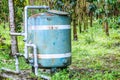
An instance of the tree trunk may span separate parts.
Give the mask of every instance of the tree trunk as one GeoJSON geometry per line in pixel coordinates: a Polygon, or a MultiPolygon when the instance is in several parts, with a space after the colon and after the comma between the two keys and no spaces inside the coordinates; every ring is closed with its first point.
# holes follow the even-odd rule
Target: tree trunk
{"type": "Polygon", "coordinates": [[[105,31],[107,36],[109,36],[109,31],[108,22],[107,17],[108,19],[108,15],[107,11],[109,10],[108,5],[107,1],[106,3],[105,1],[105,11],[106,15],[105,13],[105,20],[106,18],[105,23],[105,31]]]}
{"type": "MultiPolygon", "coordinates": [[[[8,4],[9,2],[9,16],[10,28],[10,32],[13,33],[15,32],[15,26],[14,13],[14,9],[13,0],[9,0],[8,4]]],[[[15,55],[18,51],[17,41],[17,37],[16,36],[12,36],[11,34],[11,53],[12,51],[11,55],[15,55]]]]}
{"type": "Polygon", "coordinates": [[[93,21],[92,22],[93,18],[92,20],[93,16],[93,12],[90,12],[90,27],[92,27],[93,21]]]}
{"type": "Polygon", "coordinates": [[[78,40],[77,33],[76,23],[74,19],[73,22],[73,36],[74,40],[78,40]]]}
{"type": "Polygon", "coordinates": [[[109,36],[109,31],[108,22],[106,20],[105,25],[105,31],[107,36],[109,36]]]}
{"type": "Polygon", "coordinates": [[[76,18],[77,14],[76,13],[76,3],[73,7],[72,19],[73,25],[73,38],[74,40],[78,40],[77,33],[77,29],[76,20],[77,16],[76,18]]]}
{"type": "Polygon", "coordinates": [[[79,30],[80,34],[82,31],[82,24],[80,20],[78,20],[79,30]]]}

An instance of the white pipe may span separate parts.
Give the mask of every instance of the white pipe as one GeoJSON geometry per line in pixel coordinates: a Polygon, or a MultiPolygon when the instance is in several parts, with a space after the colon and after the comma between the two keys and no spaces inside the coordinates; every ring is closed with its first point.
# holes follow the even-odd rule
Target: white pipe
{"type": "Polygon", "coordinates": [[[30,9],[50,9],[50,7],[48,6],[42,5],[44,6],[25,6],[25,10],[30,9]]]}
{"type": "Polygon", "coordinates": [[[2,66],[1,70],[14,73],[17,74],[19,74],[19,72],[6,68],[3,68],[2,66]]]}
{"type": "MultiPolygon", "coordinates": [[[[34,65],[35,71],[35,75],[38,75],[38,69],[37,56],[37,49],[36,45],[32,44],[26,44],[27,47],[33,47],[34,60],[34,65]]],[[[27,54],[27,56],[28,56],[28,55],[27,54]]]]}
{"type": "Polygon", "coordinates": [[[24,36],[24,33],[10,33],[10,35],[17,36],[24,36]]]}
{"type": "Polygon", "coordinates": [[[25,39],[24,37],[25,45],[25,49],[24,50],[25,54],[24,54],[26,59],[28,59],[28,50],[26,45],[28,44],[27,40],[28,36],[28,9],[50,9],[49,6],[27,6],[24,8],[25,16],[25,21],[24,19],[25,23],[24,21],[25,25],[24,32],[25,39]]]}
{"type": "Polygon", "coordinates": [[[26,6],[25,9],[25,40],[27,40],[27,36],[28,32],[27,28],[28,26],[28,9],[50,9],[49,6],[26,6]]]}
{"type": "Polygon", "coordinates": [[[25,29],[24,27],[25,31],[24,29],[25,35],[25,40],[24,38],[25,42],[27,40],[27,36],[28,30],[27,29],[28,25],[27,16],[28,18],[27,13],[28,15],[27,11],[27,7],[25,7],[25,29]]]}
{"type": "Polygon", "coordinates": [[[19,67],[19,63],[18,58],[15,54],[14,58],[15,56],[15,60],[16,72],[20,73],[18,72],[20,72],[19,67]]]}
{"type": "Polygon", "coordinates": [[[28,59],[28,54],[27,43],[25,43],[24,53],[25,51],[24,55],[25,59],[28,59]]]}
{"type": "Polygon", "coordinates": [[[51,80],[51,77],[44,75],[40,75],[40,77],[46,80],[51,80]]]}
{"type": "Polygon", "coordinates": [[[38,75],[38,67],[37,58],[38,60],[37,55],[37,49],[35,45],[34,48],[34,65],[35,71],[35,75],[38,75]]]}

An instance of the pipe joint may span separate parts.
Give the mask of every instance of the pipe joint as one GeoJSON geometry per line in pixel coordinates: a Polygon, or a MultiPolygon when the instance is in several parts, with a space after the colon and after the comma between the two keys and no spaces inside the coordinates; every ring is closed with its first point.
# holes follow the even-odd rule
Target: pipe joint
{"type": "Polygon", "coordinates": [[[38,64],[35,64],[34,67],[38,67],[38,64]]]}

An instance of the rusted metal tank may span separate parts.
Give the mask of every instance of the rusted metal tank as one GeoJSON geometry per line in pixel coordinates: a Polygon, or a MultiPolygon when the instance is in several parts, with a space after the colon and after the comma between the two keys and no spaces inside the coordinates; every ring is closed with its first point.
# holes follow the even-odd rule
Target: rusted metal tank
{"type": "MultiPolygon", "coordinates": [[[[70,22],[70,18],[68,14],[68,13],[60,11],[53,10],[49,10],[48,12],[36,14],[29,17],[28,20],[28,43],[33,44],[35,44],[37,48],[37,50],[38,66],[41,68],[53,68],[62,67],[66,67],[71,64],[71,33],[70,22]]],[[[33,55],[34,54],[29,52],[29,60],[32,66],[33,66],[34,62],[33,55]]]]}

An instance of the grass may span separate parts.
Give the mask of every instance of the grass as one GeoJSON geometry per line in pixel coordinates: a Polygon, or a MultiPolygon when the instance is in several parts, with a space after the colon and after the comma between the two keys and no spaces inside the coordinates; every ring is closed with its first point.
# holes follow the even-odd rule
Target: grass
{"type": "MultiPolygon", "coordinates": [[[[65,69],[61,71],[56,73],[52,78],[52,80],[120,80],[120,29],[110,29],[110,35],[109,37],[105,35],[105,34],[103,31],[102,26],[95,22],[93,27],[88,29],[87,32],[79,33],[78,34],[78,41],[73,41],[73,38],[72,41],[72,64],[68,67],[71,69],[65,69]]],[[[14,62],[13,58],[9,58],[9,47],[7,46],[4,51],[0,49],[0,68],[3,67],[8,67],[12,69],[15,69],[14,65],[13,61],[14,62]],[[7,62],[4,62],[5,61],[7,62]]],[[[10,41],[10,39],[8,29],[6,30],[6,34],[3,34],[1,35],[7,39],[4,41],[5,45],[9,45],[10,41]]],[[[20,68],[23,69],[29,69],[30,67],[28,64],[27,65],[22,57],[20,63],[20,68]]],[[[23,52],[23,43],[21,42],[18,44],[22,47],[20,47],[20,51],[23,52]]],[[[1,28],[0,33],[1,33],[5,30],[2,30],[2,23],[0,26],[1,28]]],[[[19,37],[19,41],[23,38],[19,37]]]]}
{"type": "MultiPolygon", "coordinates": [[[[15,70],[15,63],[14,65],[15,62],[14,57],[11,57],[10,54],[11,53],[10,48],[11,50],[10,45],[11,41],[10,40],[9,30],[9,26],[8,25],[10,24],[6,23],[6,24],[1,23],[0,26],[1,30],[0,28],[0,36],[1,34],[0,41],[0,68],[5,67],[3,68],[8,68],[14,70],[15,70]],[[6,27],[3,26],[6,25],[6,27]]],[[[18,59],[20,60],[20,68],[23,69],[30,68],[30,66],[29,65],[25,63],[25,59],[23,58],[18,59]]],[[[19,51],[22,52],[23,52],[23,45],[24,47],[23,40],[22,42],[23,37],[18,37],[18,40],[19,44],[18,42],[19,47],[19,51]]]]}
{"type": "MultiPolygon", "coordinates": [[[[62,74],[65,76],[68,76],[66,79],[63,80],[119,80],[120,78],[120,45],[120,29],[110,29],[110,35],[109,37],[105,35],[105,33],[103,31],[102,26],[96,23],[93,24],[96,25],[91,28],[86,32],[80,33],[78,33],[78,41],[72,41],[72,65],[71,63],[70,68],[74,68],[70,71],[70,75],[66,74],[67,75],[62,74]],[[69,78],[71,74],[73,75],[71,76],[73,77],[69,78]]],[[[59,76],[60,78],[62,73],[57,73],[56,79],[59,76]],[[59,74],[61,75],[57,75],[59,74]]],[[[53,79],[53,80],[57,80],[55,79],[53,79]]]]}

